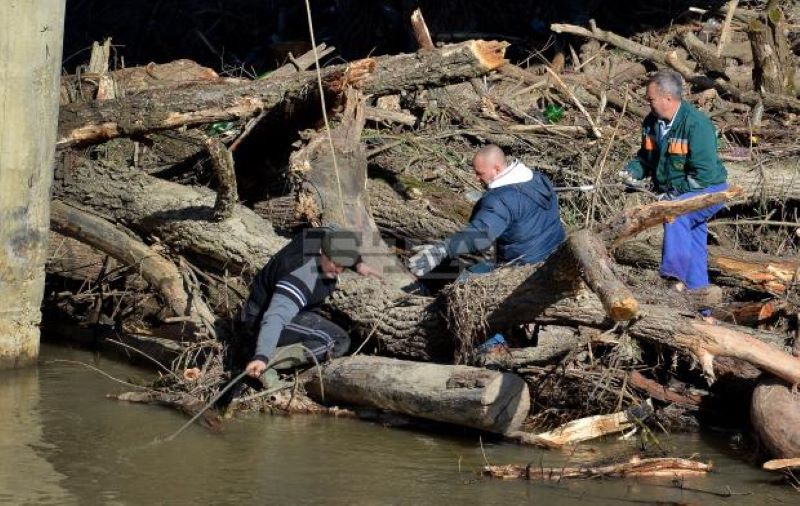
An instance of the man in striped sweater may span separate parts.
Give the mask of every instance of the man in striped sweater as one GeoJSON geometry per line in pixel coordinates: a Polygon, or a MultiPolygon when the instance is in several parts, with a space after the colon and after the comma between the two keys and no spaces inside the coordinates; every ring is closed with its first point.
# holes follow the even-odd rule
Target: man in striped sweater
{"type": "Polygon", "coordinates": [[[363,262],[359,253],[360,237],[355,232],[325,228],[314,228],[305,230],[277,253],[259,272],[251,283],[249,297],[242,309],[241,320],[255,338],[255,352],[246,367],[247,374],[255,378],[260,377],[275,354],[276,348],[301,343],[319,360],[340,356],[347,352],[351,341],[346,331],[320,314],[318,310],[337,285],[338,275],[349,267],[361,275],[378,275],[363,262]]]}

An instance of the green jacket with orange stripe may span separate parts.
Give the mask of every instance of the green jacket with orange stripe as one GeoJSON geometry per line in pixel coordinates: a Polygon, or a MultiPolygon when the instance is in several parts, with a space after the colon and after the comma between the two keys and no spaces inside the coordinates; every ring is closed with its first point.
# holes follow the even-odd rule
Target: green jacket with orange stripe
{"type": "Polygon", "coordinates": [[[680,194],[725,182],[728,173],[720,160],[717,152],[715,128],[709,118],[699,111],[686,101],[682,101],[670,128],[660,146],[656,139],[656,117],[652,112],[644,119],[642,127],[642,143],[636,158],[628,163],[625,168],[635,179],[641,179],[647,176],[651,176],[657,192],[676,192],[680,194]]]}

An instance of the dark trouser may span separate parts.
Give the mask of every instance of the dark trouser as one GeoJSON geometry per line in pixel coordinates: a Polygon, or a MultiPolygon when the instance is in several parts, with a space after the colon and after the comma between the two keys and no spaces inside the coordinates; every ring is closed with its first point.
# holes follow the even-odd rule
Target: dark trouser
{"type": "Polygon", "coordinates": [[[303,344],[319,361],[342,356],[347,352],[350,346],[350,338],[346,331],[318,313],[311,311],[302,311],[295,316],[290,323],[285,326],[278,340],[276,358],[283,348],[293,344],[303,344]]]}

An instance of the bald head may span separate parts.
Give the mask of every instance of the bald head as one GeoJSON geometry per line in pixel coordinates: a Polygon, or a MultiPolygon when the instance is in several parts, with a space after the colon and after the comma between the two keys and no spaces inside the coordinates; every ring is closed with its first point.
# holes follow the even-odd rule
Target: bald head
{"type": "Polygon", "coordinates": [[[505,168],[505,156],[501,148],[493,144],[489,144],[476,152],[474,159],[481,159],[484,163],[497,164],[505,168]]]}
{"type": "Polygon", "coordinates": [[[490,144],[478,150],[473,159],[473,166],[476,175],[481,182],[486,186],[490,183],[505,169],[506,165],[505,156],[501,148],[494,144],[490,144]]]}

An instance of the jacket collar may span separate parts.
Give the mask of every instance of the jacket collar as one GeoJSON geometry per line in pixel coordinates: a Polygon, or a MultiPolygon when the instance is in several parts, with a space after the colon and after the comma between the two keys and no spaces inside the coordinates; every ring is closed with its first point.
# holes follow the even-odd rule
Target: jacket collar
{"type": "Polygon", "coordinates": [[[493,189],[512,184],[522,183],[529,181],[533,178],[533,172],[521,162],[515,159],[513,159],[501,173],[492,182],[487,185],[487,189],[493,189]]]}

